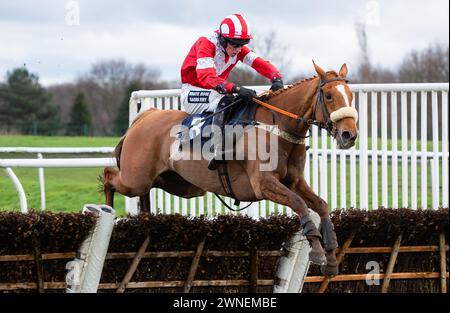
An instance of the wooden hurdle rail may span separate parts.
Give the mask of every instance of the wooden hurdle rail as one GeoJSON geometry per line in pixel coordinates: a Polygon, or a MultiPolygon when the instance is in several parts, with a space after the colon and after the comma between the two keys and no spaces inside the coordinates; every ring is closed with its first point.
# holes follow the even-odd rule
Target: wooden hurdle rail
{"type": "MultiPolygon", "coordinates": [[[[149,240],[147,237],[137,252],[120,252],[108,253],[105,260],[122,259],[133,259],[133,260],[124,277],[120,283],[100,283],[97,289],[116,289],[116,292],[120,293],[124,292],[126,288],[138,289],[143,288],[168,288],[181,287],[185,293],[189,292],[193,286],[249,286],[249,292],[257,292],[258,286],[271,286],[275,283],[273,279],[269,279],[263,280],[258,278],[258,263],[261,257],[279,257],[283,255],[283,251],[275,250],[227,251],[203,250],[205,240],[201,241],[198,246],[196,251],[175,251],[153,252],[144,252],[149,240]],[[163,281],[129,282],[142,259],[153,258],[189,258],[194,258],[189,271],[188,279],[185,281],[163,281]],[[250,258],[250,280],[193,280],[198,268],[200,257],[246,257],[250,258]]],[[[43,292],[46,289],[65,289],[67,286],[66,282],[43,282],[43,275],[38,271],[36,282],[16,283],[0,283],[0,291],[6,291],[24,289],[35,289],[39,292],[43,292]]],[[[13,255],[6,255],[0,256],[0,262],[35,261],[38,266],[42,266],[42,261],[51,260],[59,260],[72,259],[76,256],[76,252],[66,252],[64,253],[43,253],[37,258],[35,254],[13,255]]]]}
{"type": "Polygon", "coordinates": [[[402,234],[397,237],[393,247],[357,247],[349,248],[355,235],[353,232],[344,243],[342,247],[337,250],[337,263],[340,264],[343,260],[344,256],[348,254],[369,254],[390,253],[390,256],[385,274],[345,274],[337,275],[331,278],[327,278],[322,276],[310,276],[305,278],[305,283],[321,283],[317,293],[324,293],[331,282],[365,281],[367,278],[374,279],[384,279],[380,291],[382,293],[388,293],[389,284],[392,279],[440,279],[440,287],[441,293],[447,293],[447,279],[449,275],[446,264],[446,254],[449,250],[449,245],[445,245],[445,233],[439,234],[439,245],[425,246],[401,246],[402,234]],[[397,259],[398,253],[420,253],[423,252],[439,252],[440,268],[440,272],[407,272],[393,273],[395,263],[397,259]]]}
{"type": "MultiPolygon", "coordinates": [[[[248,291],[256,293],[259,286],[273,286],[274,293],[301,292],[309,267],[308,255],[311,248],[306,238],[300,230],[287,240],[282,250],[272,251],[259,251],[255,248],[248,251],[204,251],[206,236],[201,240],[196,251],[146,252],[150,241],[150,237],[145,238],[137,252],[115,253],[107,253],[109,243],[114,225],[114,209],[105,205],[85,204],[82,213],[93,213],[97,215],[96,224],[78,249],[76,253],[60,253],[42,254],[37,237],[33,239],[34,255],[12,255],[0,256],[0,261],[35,261],[37,272],[36,282],[12,284],[0,284],[0,290],[29,289],[36,289],[41,293],[46,289],[57,289],[66,288],[67,293],[93,293],[100,289],[115,289],[119,293],[123,293],[126,288],[149,288],[172,287],[183,287],[183,292],[188,293],[193,286],[249,286],[248,291]],[[186,281],[170,281],[130,282],[139,264],[143,258],[173,258],[194,257],[186,281]],[[216,280],[194,281],[201,256],[206,257],[250,257],[249,280],[216,280]],[[120,283],[100,284],[105,259],[133,259],[125,275],[120,283]],[[68,258],[75,258],[66,264],[65,269],[68,270],[65,283],[43,282],[43,260],[67,259],[68,258]],[[260,257],[279,257],[275,279],[265,280],[258,279],[258,265],[260,257]]],[[[317,228],[320,224],[320,215],[310,210],[311,219],[317,228]]]]}
{"type": "MultiPolygon", "coordinates": [[[[258,279],[258,265],[260,257],[281,257],[284,253],[280,250],[222,251],[204,250],[205,239],[201,240],[197,247],[196,251],[179,251],[145,252],[151,239],[147,236],[137,252],[115,252],[106,254],[106,260],[119,259],[133,259],[124,277],[120,283],[99,283],[98,290],[116,290],[119,294],[128,289],[155,288],[180,288],[186,293],[191,291],[192,287],[215,286],[225,287],[230,286],[248,286],[248,292],[258,292],[258,286],[274,286],[274,279],[258,279]],[[151,258],[189,258],[193,258],[187,280],[130,282],[133,275],[142,259],[151,258]],[[201,257],[250,257],[249,280],[194,280],[201,257]]],[[[340,264],[346,254],[381,253],[391,253],[386,272],[382,274],[346,274],[338,275],[332,278],[326,278],[322,276],[309,276],[305,278],[305,283],[321,283],[318,292],[322,293],[326,291],[330,283],[337,282],[365,280],[369,276],[374,279],[384,279],[380,291],[384,293],[388,291],[390,279],[440,279],[441,293],[447,293],[447,279],[449,275],[446,265],[446,254],[450,248],[445,243],[445,237],[443,233],[439,235],[439,245],[427,246],[401,246],[401,234],[397,239],[392,247],[350,247],[354,234],[349,237],[337,252],[337,260],[340,264]],[[393,272],[395,262],[399,253],[417,253],[420,252],[440,252],[440,272],[409,272],[397,273],[393,272]]],[[[35,289],[39,292],[44,292],[45,289],[63,289],[67,288],[66,282],[44,282],[42,272],[42,261],[53,260],[74,259],[76,252],[58,253],[41,253],[37,247],[34,254],[16,255],[6,255],[0,256],[0,262],[23,261],[35,261],[37,269],[36,282],[14,283],[0,283],[0,291],[7,291],[25,289],[35,289]]]]}

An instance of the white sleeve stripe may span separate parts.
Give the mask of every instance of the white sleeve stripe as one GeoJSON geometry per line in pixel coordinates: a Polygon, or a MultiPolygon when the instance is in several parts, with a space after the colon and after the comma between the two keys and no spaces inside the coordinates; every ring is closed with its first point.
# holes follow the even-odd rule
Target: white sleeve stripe
{"type": "Polygon", "coordinates": [[[253,61],[258,57],[253,51],[249,51],[251,52],[247,53],[243,59],[243,63],[249,66],[252,66],[253,61]]]}
{"type": "Polygon", "coordinates": [[[209,57],[203,57],[205,58],[201,58],[197,59],[197,64],[196,69],[214,68],[214,62],[213,58],[209,57]]]}

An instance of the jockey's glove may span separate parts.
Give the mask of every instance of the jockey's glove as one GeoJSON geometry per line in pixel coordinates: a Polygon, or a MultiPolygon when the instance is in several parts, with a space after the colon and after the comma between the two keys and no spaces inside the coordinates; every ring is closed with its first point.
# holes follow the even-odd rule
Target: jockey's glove
{"type": "Polygon", "coordinates": [[[283,82],[281,78],[275,78],[272,80],[272,84],[270,90],[275,91],[279,90],[280,89],[284,88],[284,86],[283,82]]]}
{"type": "Polygon", "coordinates": [[[243,100],[245,104],[251,103],[252,98],[256,96],[256,91],[248,88],[236,86],[234,86],[232,90],[233,93],[237,93],[239,98],[243,100]]]}

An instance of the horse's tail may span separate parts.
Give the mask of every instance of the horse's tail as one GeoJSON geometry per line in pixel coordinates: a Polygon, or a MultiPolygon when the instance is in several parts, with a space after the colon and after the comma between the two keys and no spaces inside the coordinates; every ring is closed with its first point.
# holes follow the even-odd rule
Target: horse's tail
{"type": "Polygon", "coordinates": [[[122,136],[119,142],[115,148],[114,151],[114,157],[116,158],[117,166],[120,170],[120,161],[123,144],[124,141],[126,137],[126,135],[122,136]]]}
{"type": "MultiPolygon", "coordinates": [[[[110,182],[112,178],[119,172],[110,166],[104,168],[103,175],[99,175],[98,177],[99,185],[98,191],[106,194],[112,186],[110,182]]],[[[113,155],[116,159],[117,166],[120,171],[120,160],[124,139],[125,141],[126,134],[120,138],[119,142],[115,148],[113,152],[113,155]]]]}
{"type": "MultiPolygon", "coordinates": [[[[117,145],[114,150],[114,155],[116,159],[117,165],[117,166],[120,170],[120,159],[124,140],[125,140],[127,132],[120,139],[119,143],[117,145]]],[[[136,123],[140,121],[147,115],[153,111],[157,109],[154,108],[150,108],[144,111],[143,111],[137,115],[131,124],[129,128],[129,129],[133,127],[136,123]]]]}

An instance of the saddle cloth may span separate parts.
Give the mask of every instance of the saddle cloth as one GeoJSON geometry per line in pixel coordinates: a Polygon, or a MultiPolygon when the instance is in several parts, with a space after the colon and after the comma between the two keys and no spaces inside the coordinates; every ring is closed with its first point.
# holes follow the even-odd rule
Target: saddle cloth
{"type": "MultiPolygon", "coordinates": [[[[201,135],[201,139],[202,145],[210,139],[211,139],[211,131],[205,131],[205,127],[211,126],[212,122],[212,113],[203,113],[201,114],[193,114],[186,117],[181,123],[182,127],[181,131],[177,134],[176,138],[180,143],[184,143],[188,141],[192,141],[201,135]]],[[[231,125],[233,126],[240,125],[244,127],[254,123],[254,118],[256,110],[257,104],[252,102],[250,105],[237,105],[228,109],[225,115],[225,125],[231,125]]]]}

